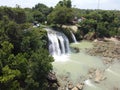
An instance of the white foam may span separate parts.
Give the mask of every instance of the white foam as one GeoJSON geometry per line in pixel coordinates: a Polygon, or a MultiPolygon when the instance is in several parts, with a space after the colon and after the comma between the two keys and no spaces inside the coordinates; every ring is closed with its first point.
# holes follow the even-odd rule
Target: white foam
{"type": "Polygon", "coordinates": [[[97,88],[96,87],[94,84],[93,85],[89,79],[87,80],[85,80],[85,84],[91,87],[97,88]]]}
{"type": "Polygon", "coordinates": [[[61,55],[53,55],[53,57],[55,60],[55,62],[65,62],[69,60],[69,54],[65,54],[61,55]]]}

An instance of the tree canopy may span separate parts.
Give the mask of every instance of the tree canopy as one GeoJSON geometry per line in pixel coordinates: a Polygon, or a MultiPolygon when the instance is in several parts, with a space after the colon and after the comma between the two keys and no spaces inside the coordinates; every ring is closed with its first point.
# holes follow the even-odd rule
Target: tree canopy
{"type": "MultiPolygon", "coordinates": [[[[0,89],[3,90],[46,90],[48,84],[46,78],[47,74],[52,70],[52,65],[53,59],[51,55],[49,55],[49,53],[47,49],[47,34],[45,30],[41,28],[33,28],[31,24],[27,21],[26,16],[27,16],[25,11],[23,10],[25,9],[18,8],[0,7],[0,51],[0,89]]],[[[28,9],[26,10],[30,11],[32,10],[28,9]]]]}
{"type": "Polygon", "coordinates": [[[73,10],[71,8],[63,7],[59,6],[61,7],[57,7],[52,11],[54,12],[51,12],[48,16],[48,21],[49,23],[60,24],[67,24],[71,23],[74,17],[73,10]]]}
{"type": "Polygon", "coordinates": [[[119,14],[117,13],[120,13],[119,11],[115,11],[101,10],[85,10],[81,11],[82,13],[83,11],[86,13],[82,14],[81,13],[81,17],[84,17],[85,19],[79,23],[80,27],[81,25],[80,30],[82,30],[83,34],[84,35],[88,33],[89,32],[95,32],[98,38],[99,37],[104,37],[119,36],[120,34],[120,30],[119,32],[120,25],[119,27],[120,23],[119,14]]]}

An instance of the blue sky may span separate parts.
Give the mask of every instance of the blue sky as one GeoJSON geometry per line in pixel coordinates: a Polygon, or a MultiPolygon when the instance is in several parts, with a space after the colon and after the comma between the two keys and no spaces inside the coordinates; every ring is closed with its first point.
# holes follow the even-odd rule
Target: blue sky
{"type": "MultiPolygon", "coordinates": [[[[72,5],[78,8],[83,9],[98,9],[98,1],[99,1],[99,7],[100,9],[111,10],[120,10],[120,0],[74,0],[70,0],[72,1],[72,5]]],[[[15,7],[16,4],[20,5],[22,7],[33,7],[35,4],[40,3],[46,4],[46,5],[50,7],[51,6],[55,7],[54,6],[61,0],[0,0],[0,6],[6,6],[15,7]]]]}

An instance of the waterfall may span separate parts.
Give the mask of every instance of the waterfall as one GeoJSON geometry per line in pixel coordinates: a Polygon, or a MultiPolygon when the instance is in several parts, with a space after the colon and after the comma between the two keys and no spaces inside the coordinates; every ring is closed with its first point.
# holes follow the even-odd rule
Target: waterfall
{"type": "Polygon", "coordinates": [[[71,32],[73,31],[70,31],[71,33],[72,38],[75,44],[77,41],[75,35],[71,32]]]}
{"type": "Polygon", "coordinates": [[[52,33],[48,33],[49,41],[50,41],[49,48],[50,53],[53,55],[55,54],[60,55],[61,53],[59,42],[56,34],[52,33]]]}
{"type": "Polygon", "coordinates": [[[69,53],[70,51],[69,45],[69,41],[67,37],[62,33],[57,31],[52,30],[48,28],[46,29],[47,31],[49,42],[49,50],[50,54],[55,55],[59,55],[57,56],[62,55],[69,53]]]}

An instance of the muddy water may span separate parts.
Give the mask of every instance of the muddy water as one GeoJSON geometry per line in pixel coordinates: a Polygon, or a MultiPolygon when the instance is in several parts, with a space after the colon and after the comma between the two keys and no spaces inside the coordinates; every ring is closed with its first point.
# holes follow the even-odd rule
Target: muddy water
{"type": "Polygon", "coordinates": [[[92,44],[91,42],[83,41],[81,42],[80,42],[76,44],[74,44],[74,43],[69,46],[74,47],[76,47],[80,49],[80,52],[78,53],[73,53],[71,52],[70,54],[61,56],[58,56],[54,59],[56,59],[54,63],[53,64],[54,70],[56,71],[57,75],[68,75],[68,76],[73,83],[77,83],[83,81],[84,81],[85,85],[84,89],[82,90],[114,90],[114,87],[119,87],[120,85],[120,64],[118,63],[117,62],[112,65],[108,67],[105,66],[102,61],[100,57],[91,56],[86,53],[85,52],[85,48],[92,48],[92,44]],[[91,68],[96,68],[100,69],[105,70],[105,73],[104,73],[107,78],[106,80],[102,81],[98,84],[97,84],[92,80],[88,79],[88,70],[91,68]]]}

